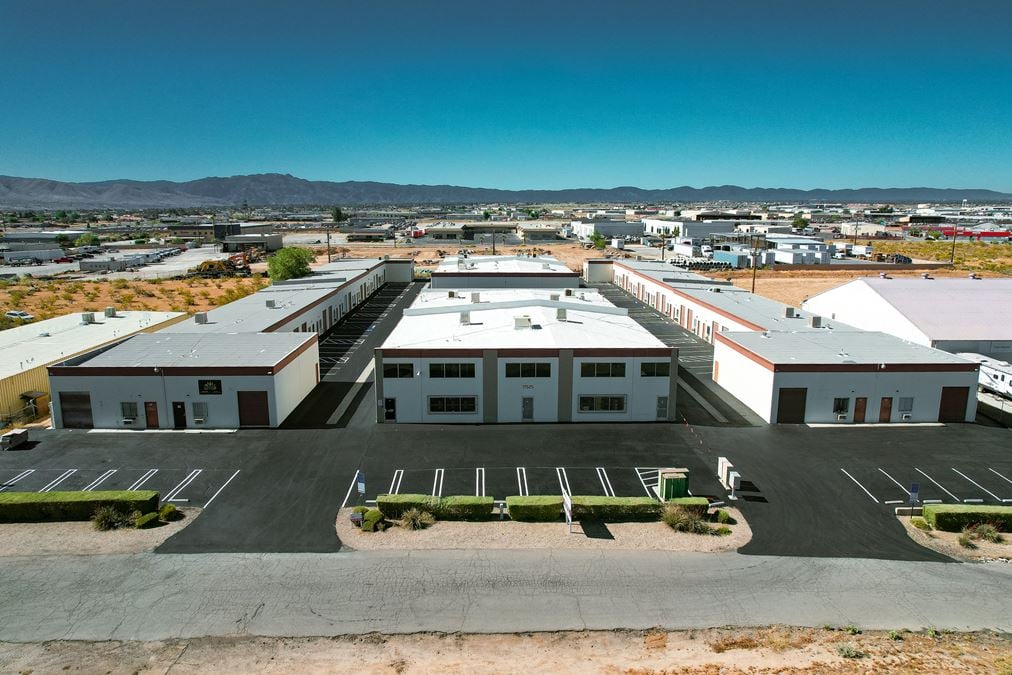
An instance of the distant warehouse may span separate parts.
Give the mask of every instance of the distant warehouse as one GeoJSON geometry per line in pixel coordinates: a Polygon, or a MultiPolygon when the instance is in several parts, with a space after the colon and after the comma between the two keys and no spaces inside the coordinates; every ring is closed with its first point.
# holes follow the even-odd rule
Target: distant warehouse
{"type": "Polygon", "coordinates": [[[580,286],[579,273],[572,270],[554,258],[548,257],[514,256],[452,256],[444,259],[431,274],[431,287],[435,289],[458,288],[573,288],[580,286]]]}

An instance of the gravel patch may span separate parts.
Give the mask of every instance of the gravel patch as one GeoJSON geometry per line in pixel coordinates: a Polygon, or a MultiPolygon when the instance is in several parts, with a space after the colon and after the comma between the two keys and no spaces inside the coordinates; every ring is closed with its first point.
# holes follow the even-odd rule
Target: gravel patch
{"type": "Polygon", "coordinates": [[[362,532],[351,524],[348,517],[352,509],[341,509],[336,518],[336,533],[343,546],[356,550],[435,549],[568,549],[651,550],[709,552],[733,551],[745,545],[752,537],[751,529],[736,508],[725,508],[738,523],[730,527],[732,534],[725,536],[699,535],[676,532],[662,522],[587,524],[585,529],[581,523],[575,521],[572,534],[565,523],[528,523],[509,521],[468,522],[442,521],[424,530],[412,531],[393,526],[383,532],[362,532]]]}
{"type": "Polygon", "coordinates": [[[977,549],[967,549],[959,545],[958,540],[960,533],[945,532],[937,530],[923,531],[918,529],[911,524],[909,516],[896,516],[912,539],[919,544],[940,553],[965,562],[992,562],[1009,563],[1012,558],[1012,536],[1007,533],[1002,533],[1003,543],[993,543],[974,539],[977,549]]]}
{"type": "Polygon", "coordinates": [[[168,538],[188,525],[199,515],[201,509],[193,507],[183,507],[178,510],[185,515],[183,519],[147,529],[122,528],[108,531],[97,531],[90,521],[30,523],[0,523],[0,556],[53,555],[67,554],[76,555],[91,555],[137,553],[151,551],[168,538]]]}

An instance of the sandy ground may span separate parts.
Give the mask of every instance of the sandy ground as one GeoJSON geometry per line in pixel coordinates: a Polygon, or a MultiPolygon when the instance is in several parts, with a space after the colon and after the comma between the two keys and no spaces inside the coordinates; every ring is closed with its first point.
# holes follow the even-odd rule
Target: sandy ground
{"type": "Polygon", "coordinates": [[[89,555],[139,553],[153,550],[170,536],[187,526],[200,514],[200,508],[184,507],[180,509],[186,516],[181,520],[148,529],[123,528],[104,532],[95,530],[91,522],[19,523],[0,523],[0,556],[51,555],[67,554],[78,555],[89,555]]]}
{"type": "Polygon", "coordinates": [[[6,672],[169,673],[233,673],[237,672],[298,673],[358,672],[371,673],[683,673],[711,675],[745,673],[1008,673],[1012,667],[1012,644],[1009,637],[987,633],[929,635],[904,633],[898,641],[879,631],[852,635],[843,630],[772,628],[742,630],[571,632],[522,634],[435,634],[342,636],[334,638],[267,638],[242,636],[154,642],[53,642],[24,644],[0,643],[0,667],[6,672]],[[844,659],[836,649],[848,644],[863,656],[844,659]]]}
{"type": "Polygon", "coordinates": [[[935,530],[927,531],[919,530],[912,525],[909,516],[897,516],[910,537],[919,544],[955,559],[971,562],[1001,561],[1012,564],[1012,536],[1005,532],[1002,536],[1004,541],[1000,543],[992,543],[975,539],[976,549],[968,549],[959,545],[958,540],[960,534],[935,530]]]}
{"type": "Polygon", "coordinates": [[[714,552],[733,551],[746,544],[753,537],[750,528],[736,508],[726,508],[737,524],[729,526],[733,534],[725,536],[699,535],[676,532],[663,523],[610,523],[587,528],[586,533],[580,523],[574,523],[572,534],[565,523],[523,523],[506,520],[475,523],[444,521],[420,531],[412,531],[394,526],[383,532],[362,532],[351,524],[348,517],[351,509],[341,509],[336,520],[337,535],[345,546],[358,550],[425,549],[591,549],[618,550],[627,549],[714,552]]]}

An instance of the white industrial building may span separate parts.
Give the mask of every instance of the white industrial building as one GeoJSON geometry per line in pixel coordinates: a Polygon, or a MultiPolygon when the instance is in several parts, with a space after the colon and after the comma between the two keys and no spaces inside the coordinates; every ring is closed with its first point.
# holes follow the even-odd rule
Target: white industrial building
{"type": "Polygon", "coordinates": [[[439,423],[674,421],[678,351],[663,344],[627,315],[627,311],[611,304],[595,291],[582,289],[461,289],[455,291],[428,289],[422,292],[375,355],[377,421],[439,423]]]}
{"type": "Polygon", "coordinates": [[[117,345],[48,368],[54,401],[53,424],[57,428],[122,428],[127,429],[277,427],[319,382],[318,336],[287,333],[249,334],[208,333],[204,334],[166,333],[140,334],[117,345]]]}
{"type": "Polygon", "coordinates": [[[954,353],[972,352],[1006,361],[1012,360],[1012,297],[1012,279],[1004,278],[985,279],[973,278],[933,278],[916,277],[892,278],[885,276],[857,279],[809,298],[802,304],[806,309],[836,319],[865,330],[881,331],[912,342],[954,353]]]}
{"type": "Polygon", "coordinates": [[[579,286],[579,274],[554,258],[545,256],[451,256],[443,259],[431,274],[430,287],[436,289],[489,288],[574,288],[579,286]]]}
{"type": "Polygon", "coordinates": [[[658,310],[693,335],[714,345],[713,380],[770,423],[821,423],[973,421],[976,408],[977,364],[882,332],[866,331],[830,317],[786,305],[736,288],[728,282],[713,280],[660,262],[589,260],[584,267],[585,278],[592,283],[611,282],[658,310]]]}
{"type": "Polygon", "coordinates": [[[597,233],[606,238],[640,237],[643,233],[643,222],[632,222],[609,220],[595,220],[587,222],[579,221],[572,221],[570,225],[573,236],[583,241],[590,240],[597,233]]]}

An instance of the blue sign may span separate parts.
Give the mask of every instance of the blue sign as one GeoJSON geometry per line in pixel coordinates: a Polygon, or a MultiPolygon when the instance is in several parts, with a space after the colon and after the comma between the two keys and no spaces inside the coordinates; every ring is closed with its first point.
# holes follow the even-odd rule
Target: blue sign
{"type": "Polygon", "coordinates": [[[919,483],[912,483],[909,493],[909,504],[915,504],[919,502],[919,483]]]}
{"type": "Polygon", "coordinates": [[[358,471],[357,486],[357,490],[360,495],[365,495],[365,478],[364,473],[358,471]]]}

